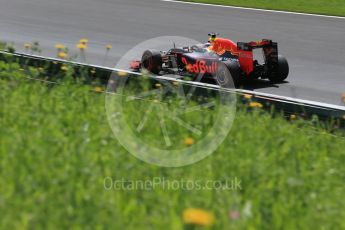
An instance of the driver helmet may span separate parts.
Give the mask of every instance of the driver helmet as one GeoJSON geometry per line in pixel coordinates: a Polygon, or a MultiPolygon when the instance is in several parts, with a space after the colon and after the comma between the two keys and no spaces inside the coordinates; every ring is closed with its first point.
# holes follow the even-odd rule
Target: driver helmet
{"type": "Polygon", "coordinates": [[[217,37],[217,35],[220,35],[217,33],[209,33],[208,35],[209,37],[208,42],[212,44],[215,40],[217,37]]]}

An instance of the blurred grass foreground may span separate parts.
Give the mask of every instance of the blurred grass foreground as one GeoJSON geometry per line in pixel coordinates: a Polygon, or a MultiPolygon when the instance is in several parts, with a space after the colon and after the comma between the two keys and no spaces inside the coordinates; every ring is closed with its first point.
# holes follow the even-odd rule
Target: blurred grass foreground
{"type": "MultiPolygon", "coordinates": [[[[212,155],[193,165],[177,168],[164,168],[144,163],[127,152],[114,137],[107,121],[105,109],[105,96],[100,86],[75,84],[71,79],[70,70],[64,72],[66,79],[57,84],[28,80],[44,73],[44,68],[23,68],[14,62],[0,62],[1,115],[0,136],[1,141],[0,166],[0,229],[194,229],[345,229],[344,179],[345,147],[343,131],[331,135],[328,130],[299,119],[289,121],[279,116],[273,116],[259,108],[248,109],[239,107],[231,130],[225,140],[212,155]],[[132,186],[141,181],[160,181],[156,186],[146,187],[132,186]],[[222,186],[234,181],[239,186],[222,186]],[[210,180],[218,182],[205,187],[210,180]],[[176,182],[179,186],[164,186],[176,182]],[[202,186],[184,186],[185,183],[196,185],[202,186]]],[[[171,126],[172,144],[178,146],[192,146],[198,140],[190,133],[171,126]]],[[[161,139],[161,129],[143,129],[141,135],[148,140],[161,139]]],[[[136,118],[145,112],[143,107],[135,105],[126,107],[126,113],[136,118]]],[[[195,117],[201,127],[207,127],[199,117],[195,117]]],[[[212,113],[205,111],[205,119],[212,119],[212,113]]]]}

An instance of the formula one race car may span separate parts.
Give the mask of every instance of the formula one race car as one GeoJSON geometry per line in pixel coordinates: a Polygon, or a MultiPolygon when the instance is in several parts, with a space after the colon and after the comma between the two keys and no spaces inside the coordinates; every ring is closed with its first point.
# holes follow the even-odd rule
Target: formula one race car
{"type": "Polygon", "coordinates": [[[196,78],[202,75],[202,77],[215,79],[218,84],[223,87],[229,87],[230,82],[234,82],[236,84],[242,80],[259,79],[268,79],[272,82],[277,83],[284,81],[287,77],[289,72],[289,66],[287,60],[282,56],[278,54],[278,47],[277,43],[266,39],[255,42],[237,42],[238,55],[231,58],[225,58],[207,50],[207,44],[196,45],[189,47],[173,48],[166,52],[153,50],[147,50],[143,53],[141,61],[136,60],[131,63],[130,68],[134,71],[138,71],[143,68],[154,74],[174,74],[182,77],[189,76],[196,78]],[[261,64],[256,60],[254,60],[253,49],[262,48],[264,58],[261,64]],[[228,81],[231,77],[233,81],[228,81]]]}

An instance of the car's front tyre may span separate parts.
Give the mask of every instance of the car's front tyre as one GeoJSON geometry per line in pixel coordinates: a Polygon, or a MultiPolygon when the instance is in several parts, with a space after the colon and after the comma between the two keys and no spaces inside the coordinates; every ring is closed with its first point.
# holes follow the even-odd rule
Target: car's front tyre
{"type": "Polygon", "coordinates": [[[153,50],[147,50],[143,53],[142,57],[141,62],[142,67],[151,73],[155,74],[159,74],[162,68],[162,63],[163,63],[161,54],[159,51],[153,50]]]}
{"type": "Polygon", "coordinates": [[[231,60],[223,62],[219,62],[217,70],[215,76],[216,81],[218,85],[224,88],[234,88],[236,84],[240,81],[240,69],[239,65],[237,61],[229,61],[231,60]]]}

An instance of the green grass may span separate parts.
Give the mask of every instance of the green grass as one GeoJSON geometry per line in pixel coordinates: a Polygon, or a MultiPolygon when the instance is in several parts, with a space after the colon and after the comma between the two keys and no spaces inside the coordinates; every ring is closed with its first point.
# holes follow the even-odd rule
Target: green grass
{"type": "MultiPolygon", "coordinates": [[[[19,69],[17,65],[0,62],[1,114],[0,136],[1,142],[0,165],[0,229],[183,229],[187,229],[182,220],[181,215],[186,208],[195,207],[207,210],[215,215],[215,224],[208,229],[345,229],[344,221],[345,217],[344,184],[345,143],[343,137],[333,136],[323,129],[311,126],[304,121],[289,122],[280,117],[273,118],[268,114],[259,110],[248,112],[242,108],[237,113],[232,130],[226,139],[213,155],[198,163],[183,168],[163,168],[144,163],[131,155],[119,144],[113,136],[107,121],[104,105],[105,94],[90,92],[93,87],[72,84],[67,81],[63,85],[49,86],[41,82],[25,80],[25,76],[37,77],[37,71],[33,69],[28,72],[19,69]],[[104,180],[107,176],[115,180],[150,180],[154,178],[163,178],[170,181],[183,179],[197,181],[216,180],[225,181],[237,177],[241,182],[242,189],[234,190],[165,190],[158,187],[149,191],[137,190],[108,190],[104,188],[104,180]],[[229,211],[239,212],[240,217],[236,219],[229,218],[229,211]]],[[[143,130],[143,135],[149,139],[160,138],[159,130],[143,130]]],[[[127,114],[143,114],[143,109],[129,106],[127,114]]],[[[183,131],[176,129],[176,135],[183,131]]],[[[207,114],[206,119],[213,115],[207,114]]]]}
{"type": "Polygon", "coordinates": [[[273,1],[269,0],[185,0],[191,2],[196,2],[213,4],[226,5],[247,7],[254,8],[266,9],[275,10],[282,10],[284,11],[299,12],[317,14],[330,15],[341,16],[345,16],[345,1],[341,0],[331,0],[327,1],[323,0],[277,0],[273,1]]]}

